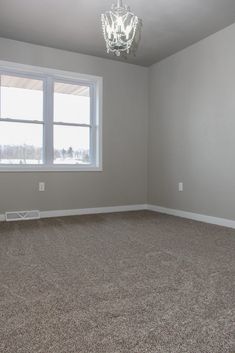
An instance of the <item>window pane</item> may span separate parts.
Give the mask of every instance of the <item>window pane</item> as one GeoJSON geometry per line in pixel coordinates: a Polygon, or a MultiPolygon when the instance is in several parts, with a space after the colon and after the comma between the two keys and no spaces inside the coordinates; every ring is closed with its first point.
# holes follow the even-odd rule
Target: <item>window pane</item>
{"type": "Polygon", "coordinates": [[[57,82],[54,85],[54,122],[76,123],[85,124],[90,124],[90,89],[88,86],[84,86],[57,82]]]}
{"type": "Polygon", "coordinates": [[[0,164],[42,164],[42,152],[43,130],[43,125],[39,124],[22,123],[6,122],[0,122],[0,164]]]}
{"type": "Polygon", "coordinates": [[[54,128],[54,164],[90,164],[90,152],[89,148],[90,142],[90,128],[88,127],[65,126],[55,125],[54,128]]]}
{"type": "Polygon", "coordinates": [[[43,120],[43,81],[21,77],[13,76],[1,75],[1,111],[0,118],[11,119],[36,120],[43,120]]]}

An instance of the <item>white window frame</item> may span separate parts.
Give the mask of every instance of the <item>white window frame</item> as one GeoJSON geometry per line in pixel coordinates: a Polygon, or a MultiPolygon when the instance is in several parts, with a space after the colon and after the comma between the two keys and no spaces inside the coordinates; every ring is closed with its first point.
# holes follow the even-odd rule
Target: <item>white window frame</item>
{"type": "MultiPolygon", "coordinates": [[[[39,165],[24,165],[0,164],[0,172],[17,172],[74,171],[102,171],[102,111],[103,89],[103,81],[102,77],[77,73],[73,72],[25,65],[0,61],[0,74],[5,75],[13,75],[42,80],[43,82],[43,118],[42,122],[43,128],[43,164],[39,165]],[[54,82],[60,82],[80,85],[84,85],[90,87],[91,101],[90,111],[91,119],[90,124],[62,123],[54,122],[53,113],[53,94],[54,82]],[[91,163],[85,165],[79,164],[72,165],[60,164],[53,164],[53,129],[54,125],[81,126],[85,126],[90,128],[90,149],[91,163]]],[[[28,123],[32,123],[31,120],[20,120],[17,122],[28,123]]],[[[13,121],[18,119],[2,119],[2,121],[13,121]]]]}

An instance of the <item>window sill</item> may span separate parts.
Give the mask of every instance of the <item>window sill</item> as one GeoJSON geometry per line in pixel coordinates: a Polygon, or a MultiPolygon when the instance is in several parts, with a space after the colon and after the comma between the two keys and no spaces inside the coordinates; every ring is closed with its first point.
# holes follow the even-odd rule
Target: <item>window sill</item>
{"type": "Polygon", "coordinates": [[[48,166],[44,165],[38,166],[32,165],[34,166],[16,166],[10,165],[12,166],[0,166],[0,173],[3,172],[54,172],[86,172],[91,171],[95,172],[96,171],[103,171],[103,168],[99,166],[94,166],[90,165],[84,166],[78,166],[58,165],[48,166]]]}

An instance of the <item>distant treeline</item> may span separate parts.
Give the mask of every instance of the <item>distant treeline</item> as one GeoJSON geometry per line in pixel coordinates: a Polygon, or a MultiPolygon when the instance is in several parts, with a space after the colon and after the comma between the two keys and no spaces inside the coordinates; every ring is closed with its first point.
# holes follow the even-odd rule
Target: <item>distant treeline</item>
{"type": "MultiPolygon", "coordinates": [[[[42,148],[31,145],[23,144],[25,145],[4,145],[0,146],[0,160],[4,159],[5,160],[15,159],[16,160],[35,160],[39,161],[42,159],[42,155],[43,151],[42,148]]],[[[63,148],[64,149],[58,150],[59,149],[54,150],[54,159],[76,159],[83,162],[89,162],[89,151],[80,149],[75,151],[71,146],[67,150],[63,148]]]]}

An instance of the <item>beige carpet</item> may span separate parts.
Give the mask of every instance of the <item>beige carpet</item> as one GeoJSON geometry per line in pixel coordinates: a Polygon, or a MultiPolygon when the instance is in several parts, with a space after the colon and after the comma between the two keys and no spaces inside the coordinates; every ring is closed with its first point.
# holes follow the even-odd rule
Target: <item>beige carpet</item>
{"type": "Polygon", "coordinates": [[[235,265],[235,230],[234,230],[145,211],[126,213],[72,217],[13,223],[0,223],[0,353],[6,353],[232,353],[235,349],[235,293],[234,289],[235,265]]]}

